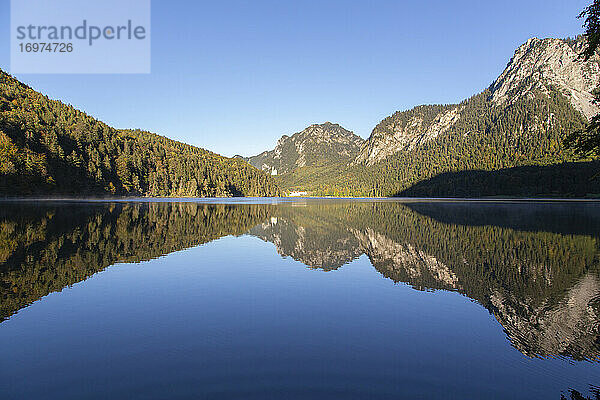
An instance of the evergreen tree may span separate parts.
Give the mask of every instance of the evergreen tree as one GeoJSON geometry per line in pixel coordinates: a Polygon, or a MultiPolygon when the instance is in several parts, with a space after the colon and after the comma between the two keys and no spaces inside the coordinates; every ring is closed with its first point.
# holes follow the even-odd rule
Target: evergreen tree
{"type": "MultiPolygon", "coordinates": [[[[600,157],[600,114],[596,114],[592,119],[587,126],[583,129],[575,131],[569,135],[565,140],[566,145],[573,148],[582,157],[590,157],[588,156],[600,157]]],[[[585,18],[584,26],[585,30],[584,36],[586,39],[586,46],[581,55],[583,59],[588,60],[595,54],[600,44],[600,0],[594,0],[592,4],[585,8],[578,18],[585,18]]],[[[600,104],[600,88],[596,88],[593,93],[595,102],[600,104]]]]}

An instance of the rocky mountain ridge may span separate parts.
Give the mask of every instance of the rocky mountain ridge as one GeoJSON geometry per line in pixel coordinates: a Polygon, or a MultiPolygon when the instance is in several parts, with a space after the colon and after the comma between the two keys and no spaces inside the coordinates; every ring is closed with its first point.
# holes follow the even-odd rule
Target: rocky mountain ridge
{"type": "MultiPolygon", "coordinates": [[[[540,95],[551,97],[554,93],[558,93],[568,99],[569,103],[588,120],[600,111],[600,107],[594,103],[590,92],[600,84],[600,57],[596,55],[586,62],[579,57],[584,45],[583,39],[545,39],[531,38],[517,49],[502,74],[483,93],[489,100],[486,107],[506,108],[522,99],[533,100],[540,95]]],[[[356,159],[356,163],[370,166],[402,151],[410,151],[420,147],[444,134],[452,134],[457,122],[467,117],[462,112],[470,106],[471,98],[459,104],[444,105],[419,106],[407,111],[399,111],[381,121],[373,130],[356,159]]],[[[540,126],[545,122],[552,122],[553,110],[549,110],[549,114],[538,120],[540,126]]]]}

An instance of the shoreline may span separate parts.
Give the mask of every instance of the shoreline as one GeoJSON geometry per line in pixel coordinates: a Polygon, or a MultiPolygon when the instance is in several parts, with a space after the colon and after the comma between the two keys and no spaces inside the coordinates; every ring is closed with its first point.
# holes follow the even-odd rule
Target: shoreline
{"type": "Polygon", "coordinates": [[[380,202],[398,202],[402,203],[417,202],[485,202],[493,203],[516,202],[532,203],[541,202],[600,203],[600,198],[572,198],[536,197],[476,197],[472,198],[434,197],[340,197],[318,196],[309,196],[305,197],[204,197],[200,198],[186,197],[109,197],[105,198],[83,197],[12,197],[0,198],[0,202],[75,202],[94,203],[127,202],[149,203],[170,202],[192,203],[196,202],[210,204],[256,204],[293,203],[312,201],[357,201],[380,202]]]}

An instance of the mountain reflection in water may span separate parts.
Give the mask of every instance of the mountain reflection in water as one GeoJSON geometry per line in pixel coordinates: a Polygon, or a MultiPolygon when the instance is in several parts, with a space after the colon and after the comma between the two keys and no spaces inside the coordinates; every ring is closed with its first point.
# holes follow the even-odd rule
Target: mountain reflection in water
{"type": "Polygon", "coordinates": [[[224,236],[248,234],[274,244],[278,254],[301,262],[309,267],[332,271],[365,254],[382,277],[408,284],[418,290],[446,290],[459,292],[485,307],[503,327],[512,345],[528,357],[564,357],[575,360],[598,360],[600,356],[600,209],[595,203],[509,203],[308,201],[305,207],[295,207],[296,203],[268,204],[210,204],[190,202],[71,203],[4,203],[0,209],[0,317],[5,320],[22,308],[46,295],[83,280],[117,262],[133,263],[151,259],[179,250],[203,244],[224,236]]]}

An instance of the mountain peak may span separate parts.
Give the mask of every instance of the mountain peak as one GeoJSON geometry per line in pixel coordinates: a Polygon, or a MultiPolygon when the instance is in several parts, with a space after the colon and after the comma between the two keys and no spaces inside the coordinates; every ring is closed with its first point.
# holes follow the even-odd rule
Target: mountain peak
{"type": "Polygon", "coordinates": [[[258,168],[275,175],[288,173],[300,167],[337,164],[342,163],[348,164],[355,158],[364,140],[338,124],[327,121],[321,124],[313,124],[291,136],[283,135],[278,141],[275,149],[260,154],[247,159],[249,163],[258,168]]]}

